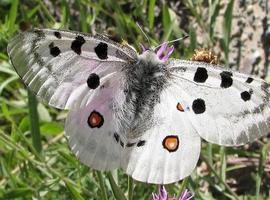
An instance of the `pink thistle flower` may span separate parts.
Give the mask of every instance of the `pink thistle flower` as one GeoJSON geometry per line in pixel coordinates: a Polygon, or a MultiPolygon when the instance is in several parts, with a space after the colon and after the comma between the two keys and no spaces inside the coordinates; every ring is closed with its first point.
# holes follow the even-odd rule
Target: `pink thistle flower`
{"type": "Polygon", "coordinates": [[[186,189],[181,195],[179,200],[191,200],[194,196],[191,192],[186,189]]]}
{"type": "Polygon", "coordinates": [[[144,45],[140,43],[140,46],[142,50],[142,53],[144,53],[147,49],[144,45]]]}
{"type": "Polygon", "coordinates": [[[186,189],[181,195],[179,199],[176,198],[175,196],[171,198],[169,198],[168,194],[164,186],[160,186],[159,191],[159,193],[158,194],[152,193],[151,198],[151,200],[191,200],[194,197],[192,193],[186,189]]]}
{"type": "Polygon", "coordinates": [[[168,43],[163,43],[159,49],[158,50],[156,54],[159,58],[160,60],[164,62],[168,60],[169,57],[172,53],[174,49],[174,47],[172,46],[168,47],[168,43]]]}

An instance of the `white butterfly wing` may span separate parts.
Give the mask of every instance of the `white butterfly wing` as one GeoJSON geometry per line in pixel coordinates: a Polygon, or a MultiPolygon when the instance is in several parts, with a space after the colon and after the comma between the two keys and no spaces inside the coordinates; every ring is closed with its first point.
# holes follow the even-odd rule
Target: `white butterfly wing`
{"type": "Polygon", "coordinates": [[[62,109],[70,109],[66,122],[65,131],[69,141],[71,149],[81,161],[87,165],[100,170],[108,170],[116,168],[120,166],[122,146],[121,133],[117,134],[117,122],[115,122],[114,107],[120,102],[116,99],[124,99],[123,94],[122,82],[123,74],[122,70],[128,64],[137,59],[137,53],[126,45],[122,45],[115,43],[107,38],[102,36],[90,36],[83,33],[47,29],[41,30],[37,29],[35,30],[17,35],[8,45],[8,52],[10,59],[18,74],[29,88],[43,101],[52,106],[62,109]]]}
{"type": "Polygon", "coordinates": [[[254,140],[259,137],[265,135],[269,132],[270,124],[269,117],[270,117],[268,84],[262,80],[253,77],[228,70],[224,68],[200,62],[194,62],[179,60],[173,60],[168,63],[168,67],[171,73],[174,90],[178,95],[178,99],[179,103],[183,109],[186,116],[195,128],[198,134],[207,141],[223,145],[241,145],[254,140]]]}
{"type": "MultiPolygon", "coordinates": [[[[119,72],[126,63],[135,59],[137,55],[134,50],[126,46],[122,46],[112,41],[105,37],[99,36],[90,36],[82,33],[67,31],[63,31],[47,29],[37,29],[35,30],[17,35],[8,45],[8,52],[10,59],[18,74],[29,88],[42,100],[52,106],[62,109],[68,109],[75,105],[86,106],[83,102],[87,101],[92,92],[92,88],[88,86],[87,82],[90,74],[97,74],[99,79],[108,75],[113,72],[119,72]],[[78,96],[83,97],[78,99],[78,96]]],[[[96,87],[95,83],[92,87],[96,87]]]]}
{"type": "Polygon", "coordinates": [[[200,152],[200,137],[192,126],[189,120],[185,116],[185,114],[179,111],[176,106],[178,100],[176,95],[174,95],[173,87],[168,87],[160,94],[160,103],[156,104],[154,108],[153,119],[153,127],[149,129],[139,138],[134,141],[129,141],[129,145],[126,146],[125,159],[123,162],[123,168],[126,172],[128,174],[138,181],[157,184],[167,184],[175,182],[191,174],[197,163],[200,152]]]}
{"type": "Polygon", "coordinates": [[[124,149],[121,132],[118,131],[118,120],[115,116],[115,110],[123,97],[123,91],[120,79],[122,78],[115,74],[115,76],[102,81],[106,87],[96,91],[94,95],[93,93],[94,98],[90,98],[87,106],[79,108],[80,109],[70,110],[65,125],[65,132],[68,138],[71,149],[81,162],[95,169],[102,170],[111,170],[120,167],[122,153],[124,149]]]}

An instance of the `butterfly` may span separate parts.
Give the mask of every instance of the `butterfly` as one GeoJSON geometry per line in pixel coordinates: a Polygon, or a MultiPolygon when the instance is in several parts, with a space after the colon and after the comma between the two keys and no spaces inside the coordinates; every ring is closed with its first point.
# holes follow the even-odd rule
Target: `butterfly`
{"type": "Polygon", "coordinates": [[[201,138],[212,143],[228,146],[237,146],[253,141],[257,138],[266,135],[270,129],[269,86],[265,81],[251,76],[232,71],[223,67],[203,62],[190,61],[168,58],[174,49],[166,43],[162,44],[157,51],[145,49],[140,55],[135,49],[127,44],[119,44],[101,35],[92,36],[84,33],[49,29],[35,29],[19,34],[8,43],[8,51],[9,57],[16,71],[25,84],[44,102],[56,108],[69,110],[65,125],[65,131],[71,150],[82,163],[98,170],[110,170],[121,168],[136,180],[143,182],[158,184],[169,184],[180,180],[191,174],[198,161],[201,147],[201,138]]]}

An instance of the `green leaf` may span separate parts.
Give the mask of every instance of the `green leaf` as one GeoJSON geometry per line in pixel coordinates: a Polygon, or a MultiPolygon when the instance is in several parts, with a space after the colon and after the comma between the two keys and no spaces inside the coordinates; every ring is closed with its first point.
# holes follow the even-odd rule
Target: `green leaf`
{"type": "Polygon", "coordinates": [[[22,119],[20,123],[18,128],[19,128],[22,133],[28,130],[29,130],[29,124],[30,126],[29,118],[30,117],[26,116],[23,118],[22,119]]]}
{"type": "Polygon", "coordinates": [[[59,134],[61,132],[63,132],[64,128],[62,124],[55,122],[51,122],[47,123],[44,123],[41,127],[40,129],[42,134],[45,135],[51,135],[53,136],[59,134]]]}
{"type": "Polygon", "coordinates": [[[51,122],[52,120],[52,119],[48,110],[43,104],[39,103],[37,106],[37,108],[39,119],[41,122],[51,122]]]}

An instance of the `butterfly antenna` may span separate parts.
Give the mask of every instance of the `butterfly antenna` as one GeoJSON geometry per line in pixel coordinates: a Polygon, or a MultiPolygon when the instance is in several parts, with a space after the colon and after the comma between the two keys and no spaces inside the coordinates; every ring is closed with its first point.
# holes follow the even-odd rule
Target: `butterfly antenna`
{"type": "Polygon", "coordinates": [[[149,45],[150,45],[150,41],[148,37],[144,31],[143,30],[141,26],[140,26],[138,22],[136,22],[136,24],[140,30],[143,34],[144,36],[147,40],[149,45]]]}
{"type": "MultiPolygon", "coordinates": [[[[166,42],[164,43],[171,44],[169,43],[174,43],[178,41],[183,40],[189,37],[190,36],[186,35],[182,37],[177,39],[166,42]]],[[[154,50],[155,50],[161,46],[162,46],[163,43],[154,48],[154,50]]]]}

